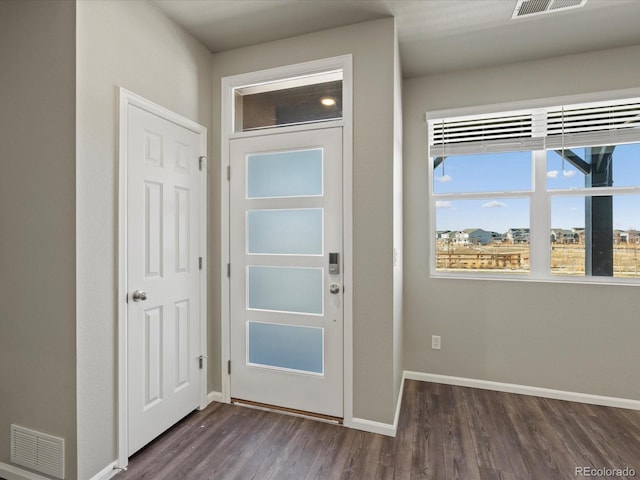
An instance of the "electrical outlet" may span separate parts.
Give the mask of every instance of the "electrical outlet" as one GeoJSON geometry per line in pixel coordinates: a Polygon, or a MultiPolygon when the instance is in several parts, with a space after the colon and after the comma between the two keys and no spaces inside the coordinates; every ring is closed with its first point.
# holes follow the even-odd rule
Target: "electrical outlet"
{"type": "Polygon", "coordinates": [[[432,338],[431,348],[435,350],[440,350],[441,348],[441,337],[436,335],[433,335],[432,338]]]}

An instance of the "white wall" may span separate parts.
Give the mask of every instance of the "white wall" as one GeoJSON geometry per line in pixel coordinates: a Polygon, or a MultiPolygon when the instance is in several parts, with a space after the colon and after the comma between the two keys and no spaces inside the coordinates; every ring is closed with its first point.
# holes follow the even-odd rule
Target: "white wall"
{"type": "Polygon", "coordinates": [[[0,2],[0,106],[0,269],[0,462],[9,463],[10,424],[13,423],[64,438],[68,478],[75,478],[76,448],[75,387],[75,177],[75,4],[69,1],[58,2],[22,1],[18,2],[0,2]]]}
{"type": "Polygon", "coordinates": [[[405,80],[404,85],[405,168],[404,172],[405,230],[405,309],[404,366],[407,370],[465,377],[640,400],[640,386],[637,369],[640,361],[637,287],[525,282],[430,279],[427,246],[429,218],[427,191],[427,143],[424,113],[428,111],[639,87],[640,73],[640,46],[636,46],[490,68],[405,80]],[[430,350],[430,336],[442,335],[442,351],[430,350]]]}
{"type": "MultiPolygon", "coordinates": [[[[87,479],[116,459],[117,421],[117,305],[116,301],[118,245],[117,240],[118,205],[118,88],[123,87],[170,109],[203,125],[211,132],[211,55],[209,51],[169,20],[150,4],[139,1],[81,1],[77,5],[77,268],[78,444],[79,479],[87,479]]],[[[210,195],[215,201],[218,184],[210,186],[210,195]]],[[[209,289],[217,289],[214,275],[209,289]]],[[[218,309],[210,307],[210,312],[217,313],[218,309]]]]}
{"type": "MultiPolygon", "coordinates": [[[[394,90],[394,50],[395,24],[392,18],[379,20],[315,33],[221,53],[214,56],[214,112],[219,116],[220,106],[221,77],[346,54],[353,54],[354,78],[354,178],[353,182],[354,284],[345,288],[353,288],[354,304],[354,416],[392,424],[395,405],[394,390],[394,305],[393,262],[392,258],[393,234],[394,90]]],[[[212,209],[210,219],[212,225],[221,223],[219,213],[212,209]]],[[[220,131],[216,128],[214,139],[216,145],[220,145],[220,131]]],[[[215,150],[213,164],[218,164],[220,157],[219,150],[215,150]]],[[[216,116],[213,123],[220,124],[222,119],[216,116]]]]}

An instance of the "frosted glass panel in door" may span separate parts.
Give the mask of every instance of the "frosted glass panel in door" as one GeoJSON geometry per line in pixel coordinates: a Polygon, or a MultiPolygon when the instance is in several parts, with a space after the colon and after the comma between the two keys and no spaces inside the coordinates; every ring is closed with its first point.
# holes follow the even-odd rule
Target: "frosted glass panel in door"
{"type": "Polygon", "coordinates": [[[248,322],[248,363],[253,364],[283,368],[319,374],[323,374],[323,329],[319,328],[252,322],[248,322]]]}
{"type": "Polygon", "coordinates": [[[303,196],[317,196],[322,195],[323,191],[322,161],[323,153],[322,149],[310,149],[293,151],[253,154],[247,156],[247,198],[265,198],[303,196]]]}
{"type": "Polygon", "coordinates": [[[322,315],[323,311],[323,273],[322,268],[282,267],[248,266],[248,308],[254,309],[322,315]]]}
{"type": "Polygon", "coordinates": [[[322,255],[322,208],[308,209],[257,210],[247,211],[247,229],[248,253],[254,254],[322,255]]]}

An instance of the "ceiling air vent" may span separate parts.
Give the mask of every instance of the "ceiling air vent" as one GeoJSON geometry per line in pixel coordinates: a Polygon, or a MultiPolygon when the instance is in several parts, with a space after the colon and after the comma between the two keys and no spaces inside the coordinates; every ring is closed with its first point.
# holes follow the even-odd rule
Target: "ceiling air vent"
{"type": "Polygon", "coordinates": [[[586,4],[587,0],[518,0],[516,7],[512,16],[512,19],[522,18],[536,15],[552,13],[559,11],[581,7],[586,4]]]}

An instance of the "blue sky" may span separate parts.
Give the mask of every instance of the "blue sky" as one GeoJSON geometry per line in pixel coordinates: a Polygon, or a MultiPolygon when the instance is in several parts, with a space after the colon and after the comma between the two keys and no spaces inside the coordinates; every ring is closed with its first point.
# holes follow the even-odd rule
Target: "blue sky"
{"type": "MultiPolygon", "coordinates": [[[[529,199],[517,197],[517,192],[531,190],[532,160],[530,152],[512,152],[508,153],[461,156],[450,157],[434,171],[434,194],[514,191],[513,198],[488,198],[480,200],[456,200],[452,198],[437,200],[436,230],[458,230],[475,227],[503,233],[510,228],[529,227],[529,199]]],[[[614,151],[613,170],[614,187],[640,186],[640,144],[618,145],[614,151]]],[[[583,188],[585,180],[582,173],[554,152],[549,152],[547,158],[547,186],[548,190],[583,188]]],[[[551,227],[569,229],[573,227],[584,227],[584,196],[552,198],[551,227]]],[[[640,195],[616,195],[614,199],[614,229],[640,229],[640,195]]],[[[571,149],[582,158],[586,158],[584,149],[571,149]]]]}

